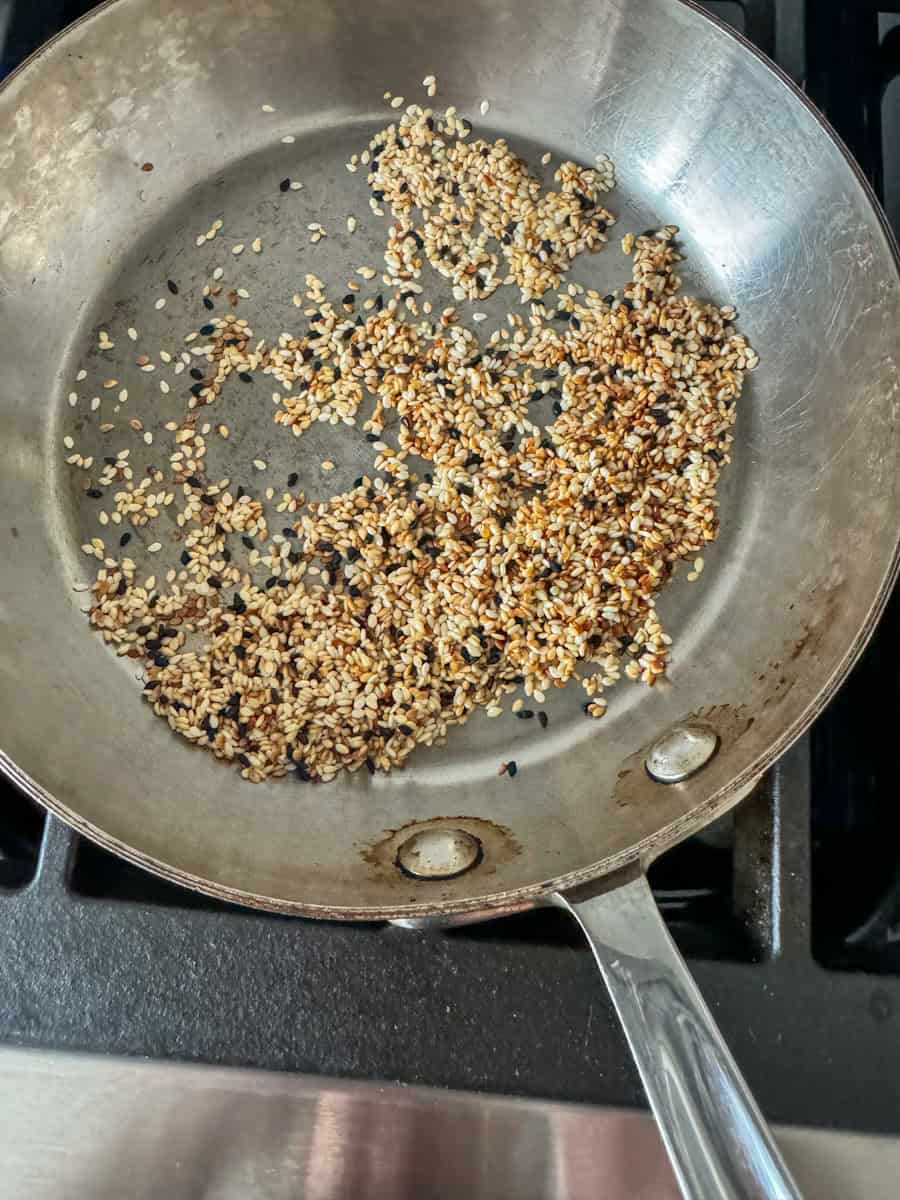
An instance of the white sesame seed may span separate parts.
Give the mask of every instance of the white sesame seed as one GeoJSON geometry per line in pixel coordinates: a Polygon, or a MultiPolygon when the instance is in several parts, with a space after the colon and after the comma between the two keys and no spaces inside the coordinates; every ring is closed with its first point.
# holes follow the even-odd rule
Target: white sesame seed
{"type": "Polygon", "coordinates": [[[159,388],[162,393],[167,394],[170,392],[170,386],[164,378],[159,381],[159,388]]]}
{"type": "Polygon", "coordinates": [[[259,471],[263,471],[267,469],[267,463],[260,459],[253,459],[253,466],[259,471]]]}
{"type": "Polygon", "coordinates": [[[251,248],[253,252],[259,254],[262,250],[262,241],[260,237],[256,237],[251,244],[251,248]]]}
{"type": "Polygon", "coordinates": [[[352,234],[356,230],[357,226],[357,221],[355,217],[351,215],[347,219],[346,223],[347,231],[352,234]]]}
{"type": "Polygon", "coordinates": [[[76,382],[79,382],[85,379],[87,375],[86,369],[80,368],[76,375],[76,382]]]}
{"type": "Polygon", "coordinates": [[[289,186],[290,190],[297,191],[302,189],[304,185],[301,181],[297,180],[292,180],[289,186]]]}
{"type": "Polygon", "coordinates": [[[541,161],[542,165],[548,165],[552,160],[552,155],[549,151],[542,154],[541,161]]]}
{"type": "Polygon", "coordinates": [[[155,541],[147,546],[147,553],[155,553],[159,552],[162,548],[162,543],[155,541]]]}
{"type": "Polygon", "coordinates": [[[320,465],[323,471],[329,472],[335,469],[335,464],[330,460],[323,460],[320,465]]]}
{"type": "Polygon", "coordinates": [[[435,84],[436,78],[433,74],[429,74],[424,77],[422,81],[422,86],[427,88],[435,84]]]}
{"type": "Polygon", "coordinates": [[[78,402],[78,395],[75,391],[69,393],[68,398],[68,404],[72,407],[76,406],[78,402]]]}
{"type": "Polygon", "coordinates": [[[275,107],[270,104],[266,103],[261,106],[261,111],[265,113],[273,113],[276,111],[275,107]]]}
{"type": "Polygon", "coordinates": [[[71,450],[74,446],[74,439],[69,435],[63,436],[63,444],[66,448],[71,450]]]}
{"type": "Polygon", "coordinates": [[[281,142],[285,144],[293,144],[295,141],[295,137],[292,135],[286,135],[281,138],[281,142]]]}
{"type": "Polygon", "coordinates": [[[485,99],[481,101],[479,106],[479,110],[482,116],[486,115],[490,109],[490,105],[489,101],[485,99]]]}
{"type": "Polygon", "coordinates": [[[224,273],[224,269],[221,267],[216,267],[213,272],[212,277],[214,281],[218,281],[223,277],[224,273]]]}
{"type": "Polygon", "coordinates": [[[99,396],[93,396],[90,402],[90,408],[92,412],[96,412],[100,408],[101,404],[101,400],[99,396]]]}
{"type": "Polygon", "coordinates": [[[156,310],[162,310],[166,305],[166,297],[159,297],[155,302],[154,306],[156,310]]]}
{"type": "Polygon", "coordinates": [[[243,243],[238,243],[232,247],[231,253],[235,256],[239,256],[243,252],[245,247],[243,243]]]}
{"type": "Polygon", "coordinates": [[[390,107],[396,109],[402,107],[404,103],[404,98],[401,96],[394,96],[390,101],[390,107]]]}

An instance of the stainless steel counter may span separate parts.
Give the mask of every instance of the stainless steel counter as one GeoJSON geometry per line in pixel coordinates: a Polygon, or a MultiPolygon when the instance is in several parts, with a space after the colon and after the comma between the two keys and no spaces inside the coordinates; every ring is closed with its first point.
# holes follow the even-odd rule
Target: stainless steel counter
{"type": "MultiPolygon", "coordinates": [[[[435,1198],[551,1200],[676,1200],[677,1192],[653,1123],[641,1113],[402,1087],[322,1080],[303,1076],[133,1060],[5,1049],[0,1050],[0,1175],[5,1200],[321,1200],[431,1200],[435,1198]]],[[[900,1174],[900,1140],[791,1128],[776,1130],[785,1155],[809,1200],[895,1200],[900,1174]]]]}

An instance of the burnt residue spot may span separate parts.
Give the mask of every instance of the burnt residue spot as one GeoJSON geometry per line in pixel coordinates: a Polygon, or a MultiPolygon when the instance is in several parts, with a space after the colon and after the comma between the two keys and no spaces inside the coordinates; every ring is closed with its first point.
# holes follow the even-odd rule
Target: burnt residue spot
{"type": "MultiPolygon", "coordinates": [[[[362,847],[358,853],[374,877],[403,891],[409,887],[411,877],[400,870],[396,862],[398,850],[414,833],[431,829],[460,829],[471,835],[479,844],[481,851],[478,863],[463,874],[470,877],[476,869],[479,875],[494,874],[521,854],[522,846],[509,828],[497,822],[482,818],[461,815],[440,817],[422,821],[412,820],[395,829],[388,829],[374,841],[362,847]]],[[[431,889],[430,899],[434,900],[435,884],[448,884],[450,880],[423,880],[415,880],[431,889]]],[[[422,895],[412,896],[412,902],[423,899],[422,895]]]]}

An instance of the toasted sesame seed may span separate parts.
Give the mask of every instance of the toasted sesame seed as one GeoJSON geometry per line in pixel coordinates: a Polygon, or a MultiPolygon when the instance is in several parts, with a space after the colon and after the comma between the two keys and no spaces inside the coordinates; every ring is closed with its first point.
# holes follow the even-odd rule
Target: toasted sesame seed
{"type": "Polygon", "coordinates": [[[232,247],[231,252],[234,256],[238,256],[243,252],[245,247],[243,243],[238,243],[232,247]]]}
{"type": "Polygon", "coordinates": [[[262,241],[260,237],[256,237],[251,244],[251,248],[253,252],[259,254],[262,250],[262,241]]]}
{"type": "Polygon", "coordinates": [[[489,100],[482,100],[479,106],[479,110],[482,116],[486,115],[488,113],[490,106],[489,100]]]}
{"type": "MultiPolygon", "coordinates": [[[[614,216],[599,205],[615,176],[609,159],[592,168],[562,161],[547,192],[502,140],[484,142],[451,107],[444,118],[411,104],[349,164],[368,169],[373,210],[391,214],[384,250],[384,291],[361,302],[355,281],[330,301],[323,282],[310,274],[292,301],[306,316],[303,329],[263,337],[232,310],[242,290],[230,291],[214,322],[186,335],[176,370],[189,367],[194,381],[161,466],[130,465],[127,446],[103,459],[96,478],[106,525],[148,526],[167,509],[182,539],[180,558],[151,597],[132,559],[109,559],[99,538],[82,547],[98,561],[90,620],[110,645],[143,655],[147,700],[175,731],[210,747],[254,782],[291,772],[300,780],[331,779],[340,768],[386,771],[401,764],[417,745],[438,742],[478,709],[499,718],[508,693],[522,687],[511,708],[519,720],[548,723],[540,704],[583,665],[588,716],[604,715],[603,692],[624,676],[652,684],[664,673],[671,642],[656,616],[655,596],[679,560],[699,576],[702,549],[715,535],[715,486],[729,455],[736,400],[755,353],[729,325],[737,314],[679,294],[674,226],[634,238],[630,280],[614,299],[565,281],[570,262],[582,251],[601,249],[614,216]],[[373,459],[348,490],[314,503],[297,490],[299,472],[287,475],[287,487],[250,488],[211,475],[206,437],[228,429],[196,417],[229,389],[268,375],[275,423],[298,438],[318,422],[338,426],[357,422],[373,459]],[[478,302],[503,286],[515,286],[532,309],[513,313],[481,344],[473,328],[487,318],[478,302]],[[459,306],[432,313],[419,280],[426,263],[446,279],[459,306]],[[536,423],[534,403],[547,397],[549,427],[536,423]],[[429,464],[424,478],[411,475],[411,455],[429,464]],[[368,392],[375,401],[367,420],[357,414],[368,392]]],[[[154,435],[134,416],[123,425],[146,441],[154,435]]],[[[84,472],[91,461],[72,449],[71,466],[84,472]]],[[[515,778],[519,765],[507,760],[501,772],[515,778]]],[[[375,268],[360,267],[356,278],[375,279],[375,268]]]]}
{"type": "Polygon", "coordinates": [[[158,552],[162,549],[162,545],[159,541],[155,541],[147,546],[147,553],[154,553],[158,552]]]}

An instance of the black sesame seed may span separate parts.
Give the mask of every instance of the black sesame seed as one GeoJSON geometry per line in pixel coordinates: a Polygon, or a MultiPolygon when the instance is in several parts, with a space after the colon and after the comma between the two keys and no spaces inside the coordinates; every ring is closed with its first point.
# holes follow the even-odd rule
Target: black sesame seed
{"type": "Polygon", "coordinates": [[[380,440],[381,435],[369,432],[365,434],[366,441],[370,443],[374,443],[380,440]]]}
{"type": "Polygon", "coordinates": [[[117,585],[116,594],[120,596],[124,595],[127,590],[127,583],[126,578],[122,577],[117,585]]]}
{"type": "Polygon", "coordinates": [[[623,539],[623,544],[627,552],[632,553],[637,547],[636,542],[630,536],[625,536],[623,539]]]}
{"type": "Polygon", "coordinates": [[[244,753],[240,753],[236,755],[236,760],[242,767],[248,768],[251,766],[250,759],[244,753]]]}
{"type": "Polygon", "coordinates": [[[199,397],[201,392],[202,392],[205,384],[198,382],[191,385],[189,390],[194,397],[199,397]]]}
{"type": "Polygon", "coordinates": [[[342,304],[347,306],[351,306],[355,304],[355,297],[352,292],[345,295],[342,300],[342,304]]]}
{"type": "Polygon", "coordinates": [[[287,479],[287,486],[292,488],[296,485],[299,479],[299,474],[296,472],[291,472],[287,479]]]}
{"type": "Polygon", "coordinates": [[[119,543],[120,547],[124,547],[128,544],[132,537],[131,532],[127,531],[120,536],[119,543]]]}
{"type": "Polygon", "coordinates": [[[516,717],[522,720],[533,719],[535,715],[534,711],[529,709],[521,709],[515,713],[516,717]]]}
{"type": "Polygon", "coordinates": [[[549,721],[547,714],[543,711],[538,711],[537,716],[539,723],[543,729],[547,728],[549,721]]]}
{"type": "Polygon", "coordinates": [[[214,304],[212,300],[209,296],[202,296],[202,302],[204,306],[207,310],[214,310],[214,304]]]}
{"type": "Polygon", "coordinates": [[[312,776],[302,760],[296,761],[294,775],[297,780],[301,782],[309,782],[312,780],[312,776]]]}
{"type": "Polygon", "coordinates": [[[153,660],[154,664],[161,669],[169,665],[169,658],[165,655],[161,653],[154,654],[153,660]]]}
{"type": "Polygon", "coordinates": [[[205,336],[212,335],[215,331],[215,326],[212,324],[204,324],[199,330],[200,335],[205,336]]]}
{"type": "Polygon", "coordinates": [[[238,378],[243,382],[248,383],[252,383],[253,377],[251,373],[244,371],[238,372],[238,378]]]}
{"type": "Polygon", "coordinates": [[[507,763],[507,768],[506,773],[510,778],[514,778],[518,772],[518,766],[514,759],[507,763]]]}
{"type": "Polygon", "coordinates": [[[254,547],[254,543],[251,537],[246,535],[242,535],[241,540],[245,547],[252,550],[254,547]]]}
{"type": "Polygon", "coordinates": [[[94,487],[90,487],[85,493],[88,497],[96,499],[103,497],[103,492],[101,489],[94,487]]]}
{"type": "Polygon", "coordinates": [[[178,285],[171,279],[167,279],[167,287],[170,293],[174,295],[179,294],[179,290],[178,285]]]}
{"type": "Polygon", "coordinates": [[[198,381],[204,379],[204,373],[200,368],[194,367],[190,369],[189,373],[192,378],[198,381]]]}
{"type": "Polygon", "coordinates": [[[281,192],[287,192],[290,187],[290,178],[284,178],[279,184],[279,188],[281,192]]]}
{"type": "Polygon", "coordinates": [[[191,556],[188,550],[186,549],[181,552],[180,560],[183,565],[188,565],[191,561],[191,556]]]}

